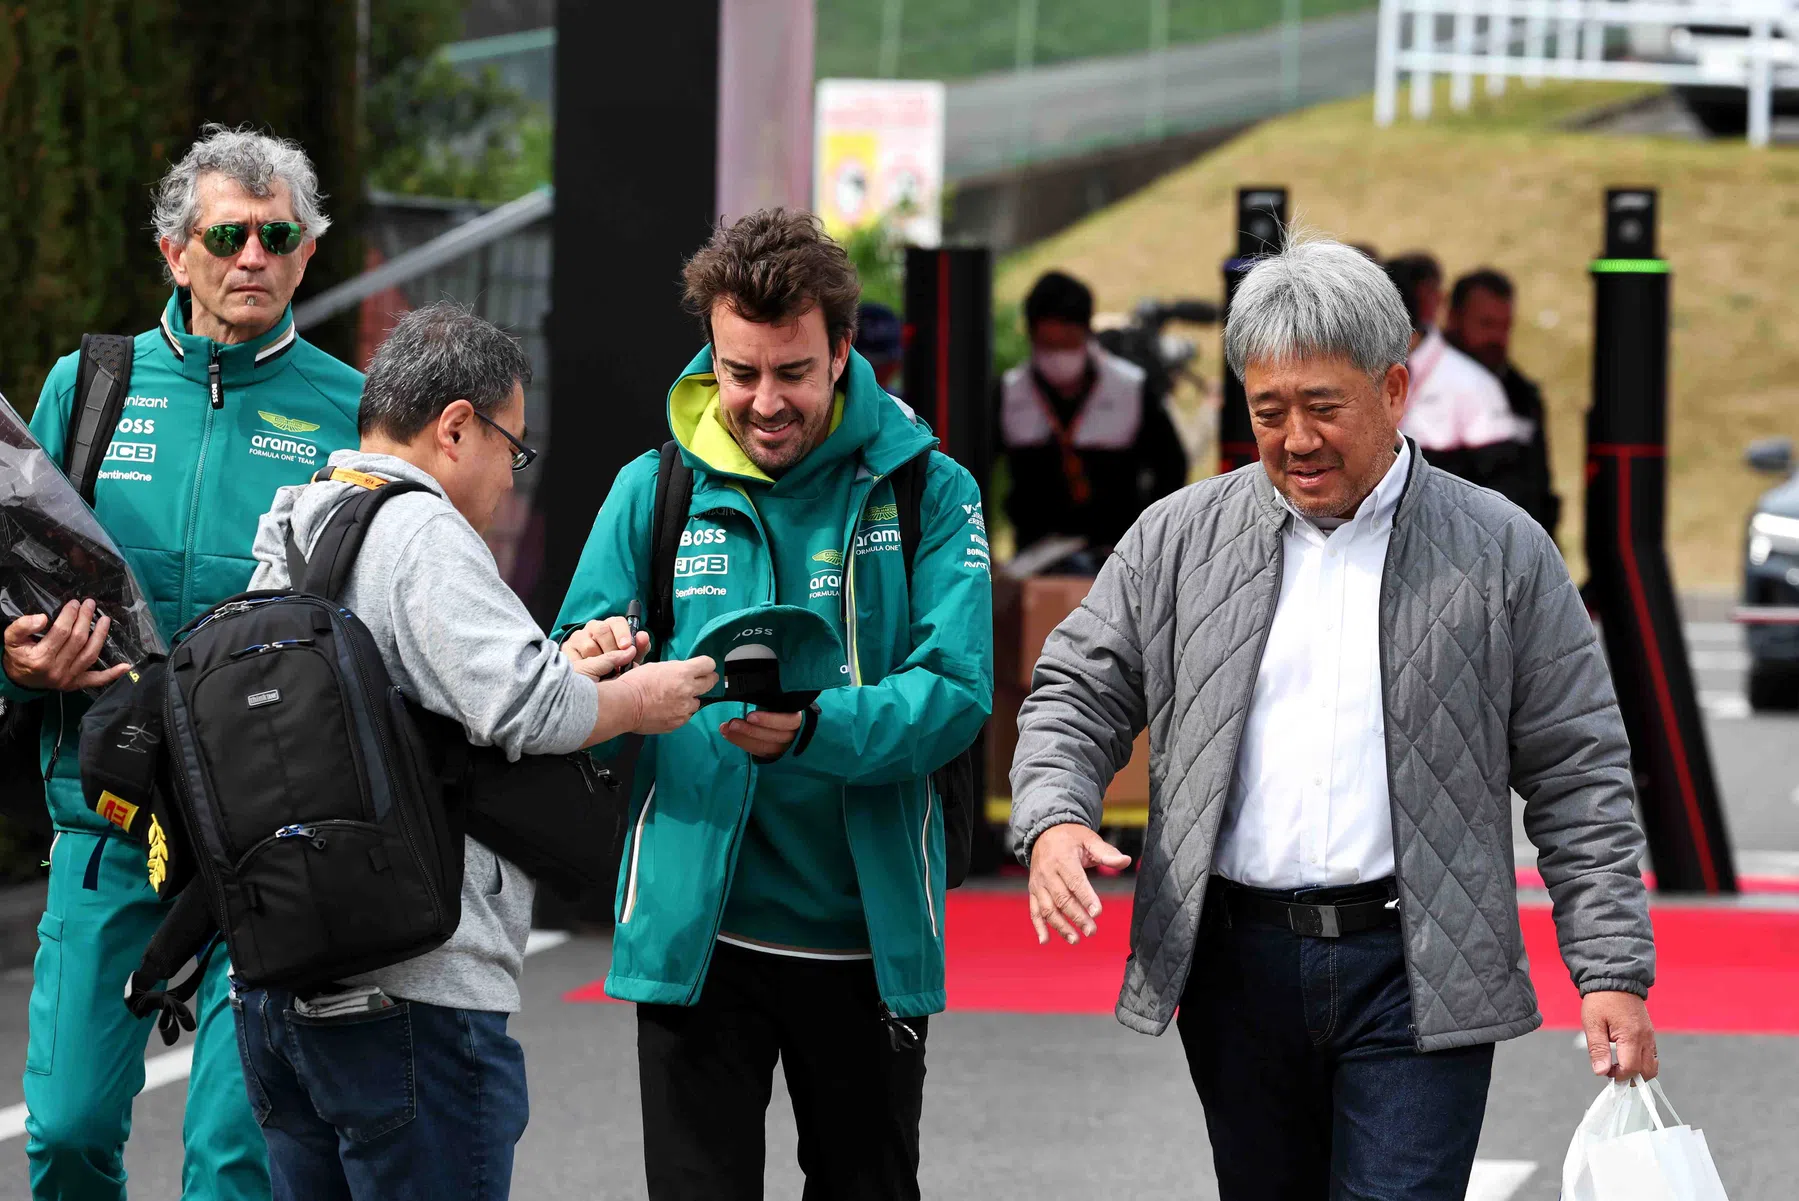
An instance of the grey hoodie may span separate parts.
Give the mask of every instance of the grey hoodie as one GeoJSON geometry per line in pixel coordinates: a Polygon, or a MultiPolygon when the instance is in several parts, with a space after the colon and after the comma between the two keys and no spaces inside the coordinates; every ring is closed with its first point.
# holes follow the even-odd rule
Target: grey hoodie
{"type": "MultiPolygon", "coordinates": [[[[598,694],[595,683],[577,674],[501,578],[490,550],[426,471],[395,457],[338,450],[328,464],[396,480],[418,481],[432,491],[398,497],[383,507],[371,524],[341,599],[370,631],[392,681],[425,708],[460,721],[472,743],[501,747],[511,759],[527,753],[566,753],[582,748],[597,718],[598,694]]],[[[378,984],[390,996],[453,1008],[513,1012],[519,1008],[518,986],[535,887],[523,872],[473,839],[467,839],[460,925],[447,943],[423,956],[347,981],[378,984]]],[[[284,538],[291,520],[301,552],[308,553],[331,513],[358,488],[354,484],[330,481],[280,489],[259,524],[252,552],[258,561],[251,588],[289,587],[284,538]]]]}

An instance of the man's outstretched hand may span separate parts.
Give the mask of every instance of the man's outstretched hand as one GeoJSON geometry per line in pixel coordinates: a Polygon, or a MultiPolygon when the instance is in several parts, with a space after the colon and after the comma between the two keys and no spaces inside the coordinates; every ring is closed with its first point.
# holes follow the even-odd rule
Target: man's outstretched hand
{"type": "Polygon", "coordinates": [[[1101,902],[1087,880],[1087,869],[1097,866],[1123,870],[1132,860],[1084,825],[1071,822],[1053,826],[1041,833],[1030,851],[1029,912],[1040,945],[1047,942],[1050,927],[1071,944],[1077,943],[1081,934],[1092,937],[1097,930],[1094,920],[1102,910],[1101,902]]]}

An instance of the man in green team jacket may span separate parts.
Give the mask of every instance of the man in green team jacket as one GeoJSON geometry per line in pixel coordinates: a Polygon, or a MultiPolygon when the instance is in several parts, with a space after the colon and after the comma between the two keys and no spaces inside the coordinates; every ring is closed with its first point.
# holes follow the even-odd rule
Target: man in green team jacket
{"type": "MultiPolygon", "coordinates": [[[[653,1200],[761,1196],[765,1111],[778,1058],[793,1098],[808,1196],[916,1199],[926,1016],[944,1008],[944,854],[942,812],[928,776],[973,741],[992,704],[991,597],[980,489],[909,410],[879,387],[870,364],[852,351],[859,287],[854,268],[809,214],[769,210],[720,229],[684,270],[686,297],[710,343],[682,372],[668,395],[669,425],[695,478],[673,579],[675,628],[665,655],[682,656],[712,617],[768,602],[808,607],[832,623],[848,649],[848,686],[824,690],[808,717],[717,705],[643,748],[618,895],[609,995],[636,1002],[647,1180],[653,1200]],[[919,546],[908,585],[891,472],[927,454],[919,546]]],[[[658,456],[652,452],[623,469],[600,513],[557,624],[567,630],[648,601],[658,456]]]]}
{"type": "MultiPolygon", "coordinates": [[[[135,571],[166,637],[202,611],[246,587],[256,563],[250,552],[257,522],[278,487],[306,482],[333,450],[354,446],[362,375],[297,337],[289,302],[329,220],[320,208],[316,173],[300,146],[254,133],[211,127],[155,189],[155,227],[175,292],[156,327],[136,337],[129,393],[95,489],[94,510],[135,571]]],[[[164,913],[146,881],[143,847],[120,837],[82,801],[76,754],[85,699],[76,689],[106,682],[117,672],[94,672],[88,609],[71,605],[59,614],[26,615],[5,630],[3,693],[12,701],[44,696],[43,755],[48,806],[57,832],[34,972],[24,1090],[33,1197],[85,1201],[126,1197],[123,1155],[134,1095],[142,1088],[149,1019],[135,1020],[122,1003],[124,985],[164,913]]],[[[214,956],[196,1000],[198,1025],[185,1119],[184,1199],[266,1199],[270,1192],[265,1146],[241,1068],[222,952],[214,956]]],[[[77,355],[58,361],[44,385],[31,427],[52,460],[62,460],[76,383],[77,355]]]]}

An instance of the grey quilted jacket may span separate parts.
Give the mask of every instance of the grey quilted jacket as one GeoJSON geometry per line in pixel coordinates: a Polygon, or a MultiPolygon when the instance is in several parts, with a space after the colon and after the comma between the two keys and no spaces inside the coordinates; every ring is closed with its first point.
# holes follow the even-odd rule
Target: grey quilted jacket
{"type": "MultiPolygon", "coordinates": [[[[1392,528],[1381,591],[1381,667],[1391,814],[1416,1042],[1425,1052],[1523,1035],[1541,1024],[1518,923],[1509,791],[1525,798],[1524,821],[1551,898],[1562,955],[1579,991],[1621,990],[1645,997],[1655,975],[1652,933],[1638,864],[1644,841],[1634,815],[1629,747],[1596,633],[1554,543],[1535,522],[1502,497],[1428,466],[1409,441],[1413,464],[1392,528]]],[[[1148,725],[1151,801],[1117,1019],[1135,1030],[1159,1035],[1172,1019],[1188,977],[1206,884],[1248,707],[1280,589],[1283,523],[1291,516],[1259,464],[1178,491],[1149,509],[1119,543],[1085,602],[1048,638],[1021,716],[1013,768],[1013,828],[1024,860],[1041,832],[1061,822],[1098,823],[1104,790],[1148,725]]]]}

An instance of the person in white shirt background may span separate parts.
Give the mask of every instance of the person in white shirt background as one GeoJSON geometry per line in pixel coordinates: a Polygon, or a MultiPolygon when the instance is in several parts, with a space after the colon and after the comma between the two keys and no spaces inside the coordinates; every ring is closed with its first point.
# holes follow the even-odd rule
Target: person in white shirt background
{"type": "Polygon", "coordinates": [[[1504,449],[1506,459],[1516,454],[1509,449],[1530,440],[1532,425],[1515,416],[1499,381],[1477,361],[1449,343],[1435,321],[1441,306],[1441,273],[1433,258],[1413,253],[1390,261],[1386,268],[1401,296],[1413,326],[1408,360],[1410,390],[1400,431],[1418,442],[1433,464],[1487,487],[1492,468],[1481,460],[1494,458],[1492,451],[1504,449]]]}

